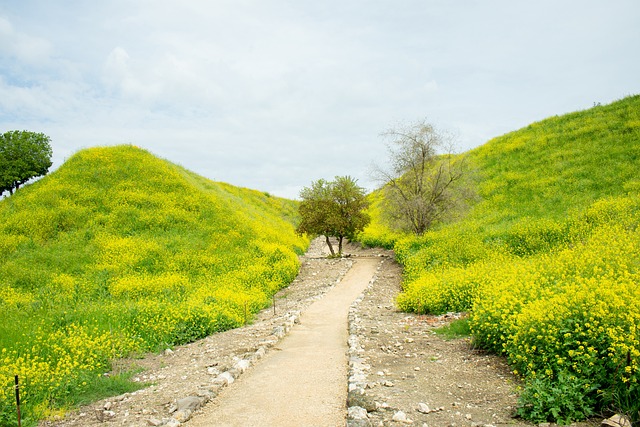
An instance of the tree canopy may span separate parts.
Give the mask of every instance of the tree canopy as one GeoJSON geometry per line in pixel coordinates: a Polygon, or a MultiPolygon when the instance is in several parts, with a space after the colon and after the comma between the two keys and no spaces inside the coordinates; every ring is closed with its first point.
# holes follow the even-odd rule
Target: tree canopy
{"type": "Polygon", "coordinates": [[[334,237],[338,239],[338,255],[342,255],[343,238],[351,239],[370,222],[370,216],[363,211],[368,207],[365,190],[357,185],[357,181],[349,176],[335,177],[335,181],[318,180],[312,183],[310,187],[304,187],[300,194],[302,201],[299,207],[299,212],[302,219],[296,231],[301,234],[306,234],[315,236],[324,235],[332,255],[335,256],[335,252],[329,237],[334,237]]]}
{"type": "Polygon", "coordinates": [[[36,177],[45,175],[51,166],[52,149],[50,143],[50,138],[42,133],[38,133],[26,131],[8,131],[0,136],[0,195],[6,191],[11,194],[23,184],[36,177]]]}

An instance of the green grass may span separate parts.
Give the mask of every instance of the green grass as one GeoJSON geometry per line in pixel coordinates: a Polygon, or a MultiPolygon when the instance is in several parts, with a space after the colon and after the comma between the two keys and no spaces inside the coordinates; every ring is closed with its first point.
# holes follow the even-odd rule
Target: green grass
{"type": "Polygon", "coordinates": [[[143,370],[140,368],[133,368],[127,371],[100,376],[95,376],[86,379],[90,384],[85,390],[79,393],[70,393],[71,400],[60,405],[64,407],[83,405],[87,405],[102,399],[112,396],[116,396],[142,389],[150,385],[150,383],[132,381],[135,376],[143,370]]]}
{"type": "Polygon", "coordinates": [[[0,414],[13,412],[11,382],[15,373],[24,378],[24,412],[33,419],[49,415],[64,407],[123,387],[127,378],[109,378],[101,376],[120,357],[189,342],[219,331],[240,326],[259,310],[271,304],[271,295],[294,280],[299,268],[298,255],[305,251],[309,240],[296,235],[297,203],[257,191],[208,180],[134,146],[97,147],[78,152],[56,171],[0,202],[0,310],[5,320],[0,325],[0,414]]]}
{"type": "Polygon", "coordinates": [[[471,331],[468,318],[460,318],[462,319],[457,319],[448,324],[438,328],[434,329],[435,333],[443,337],[444,339],[451,340],[469,337],[471,336],[471,331]]]}
{"type": "Polygon", "coordinates": [[[640,149],[638,138],[640,131],[640,96],[633,96],[611,104],[544,120],[492,140],[468,153],[470,162],[478,170],[481,177],[479,191],[483,200],[472,213],[472,217],[485,223],[502,227],[522,217],[563,219],[569,211],[580,211],[601,198],[626,194],[630,186],[637,185],[639,181],[640,149]]]}
{"type": "Polygon", "coordinates": [[[630,403],[640,401],[640,221],[640,96],[632,96],[607,105],[543,120],[494,139],[465,154],[476,175],[479,200],[462,219],[439,225],[422,236],[399,236],[384,229],[374,208],[374,226],[361,236],[363,242],[394,242],[395,255],[404,268],[403,291],[396,300],[402,309],[419,313],[470,312],[469,326],[476,344],[505,356],[528,386],[521,398],[519,413],[539,422],[541,417],[564,422],[612,409],[628,413],[637,424],[640,416],[630,403]],[[548,405],[534,396],[549,396],[548,405]]]}

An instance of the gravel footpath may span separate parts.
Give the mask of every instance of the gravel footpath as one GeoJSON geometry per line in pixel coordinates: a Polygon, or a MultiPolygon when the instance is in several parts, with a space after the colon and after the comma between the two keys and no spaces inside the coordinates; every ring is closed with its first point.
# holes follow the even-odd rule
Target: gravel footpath
{"type": "MultiPolygon", "coordinates": [[[[327,249],[322,240],[315,239],[301,261],[301,270],[295,282],[275,295],[275,308],[265,309],[247,326],[211,336],[193,343],[167,350],[163,353],[120,362],[116,369],[141,368],[136,381],[152,384],[138,391],[105,399],[69,413],[65,418],[42,422],[40,426],[96,426],[106,424],[112,426],[189,426],[188,420],[204,405],[215,399],[219,391],[234,381],[275,346],[297,322],[301,313],[338,283],[351,267],[353,257],[380,257],[382,262],[367,290],[352,304],[349,315],[349,383],[349,393],[345,408],[348,413],[348,427],[368,427],[414,425],[421,427],[452,427],[531,426],[512,417],[517,399],[517,380],[510,372],[503,359],[474,349],[468,339],[446,340],[433,332],[435,328],[446,324],[459,316],[417,316],[398,311],[394,303],[401,281],[401,267],[394,261],[392,252],[379,249],[363,249],[353,244],[346,245],[345,251],[350,257],[326,259],[327,249]]],[[[580,427],[600,425],[594,422],[573,424],[580,427]]]]}
{"type": "MultiPolygon", "coordinates": [[[[275,309],[271,307],[260,312],[250,325],[213,335],[193,343],[166,350],[160,354],[150,354],[143,358],[119,361],[113,370],[125,370],[133,368],[140,370],[134,381],[151,384],[138,391],[108,398],[70,412],[63,418],[59,417],[39,423],[41,427],[66,426],[98,426],[106,422],[113,426],[177,426],[185,423],[200,407],[216,397],[218,391],[233,381],[267,353],[283,338],[298,320],[301,312],[335,286],[352,266],[352,260],[348,257],[337,259],[326,259],[327,249],[322,239],[315,239],[306,254],[300,257],[301,263],[300,273],[291,285],[275,295],[275,309]]],[[[379,251],[368,249],[359,249],[354,245],[350,245],[353,250],[364,256],[375,256],[379,251]]]]}

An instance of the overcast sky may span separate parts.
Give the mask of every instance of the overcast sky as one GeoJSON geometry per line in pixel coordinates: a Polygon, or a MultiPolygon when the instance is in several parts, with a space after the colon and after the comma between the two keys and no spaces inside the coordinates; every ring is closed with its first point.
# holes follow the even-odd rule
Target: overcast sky
{"type": "Polygon", "coordinates": [[[458,135],[459,151],[466,151],[500,135],[553,115],[579,110],[640,93],[640,0],[557,0],[531,1],[503,0],[321,0],[102,0],[98,1],[0,0],[0,132],[16,129],[43,132],[51,137],[55,168],[80,149],[101,145],[132,143],[209,178],[292,198],[313,180],[351,174],[365,187],[374,188],[368,173],[371,162],[384,163],[386,152],[380,133],[400,123],[423,119],[458,135]]]}

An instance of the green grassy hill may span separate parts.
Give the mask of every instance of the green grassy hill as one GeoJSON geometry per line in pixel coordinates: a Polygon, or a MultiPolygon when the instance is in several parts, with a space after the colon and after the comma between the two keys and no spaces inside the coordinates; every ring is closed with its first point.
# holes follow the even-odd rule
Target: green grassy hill
{"type": "Polygon", "coordinates": [[[634,96],[606,105],[541,121],[497,138],[465,154],[477,175],[479,200],[462,220],[438,226],[421,237],[395,235],[375,220],[361,238],[366,243],[394,244],[397,257],[404,267],[403,291],[397,300],[400,308],[420,313],[439,313],[449,311],[470,311],[470,326],[477,345],[505,355],[527,385],[521,397],[520,414],[537,422],[552,420],[565,421],[586,416],[596,411],[623,410],[640,422],[640,175],[640,96],[634,96]]]}
{"type": "Polygon", "coordinates": [[[17,373],[25,383],[23,390],[24,411],[31,420],[84,398],[105,385],[95,379],[108,370],[112,359],[133,353],[156,350],[191,341],[245,323],[253,313],[268,305],[272,294],[295,279],[299,265],[297,255],[303,253],[309,242],[293,232],[298,210],[295,202],[208,180],[132,146],[87,149],[76,154],[56,171],[0,202],[0,313],[0,425],[15,413],[11,383],[17,373]]]}
{"type": "Polygon", "coordinates": [[[481,174],[480,191],[483,201],[474,212],[476,218],[480,219],[487,214],[492,213],[491,222],[503,226],[512,219],[519,219],[525,216],[563,219],[569,212],[584,209],[597,200],[610,196],[619,196],[640,188],[640,141],[640,96],[634,96],[611,104],[544,120],[497,138],[468,153],[472,164],[481,174]]]}

